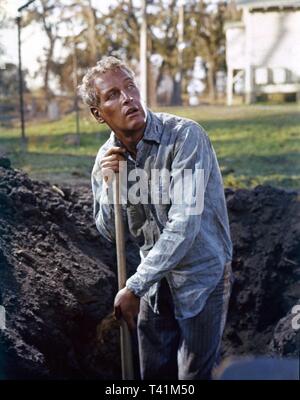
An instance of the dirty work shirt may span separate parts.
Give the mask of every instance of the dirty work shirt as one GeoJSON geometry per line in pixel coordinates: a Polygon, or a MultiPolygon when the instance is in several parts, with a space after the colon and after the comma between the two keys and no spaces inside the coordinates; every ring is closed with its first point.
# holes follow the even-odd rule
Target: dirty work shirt
{"type": "MultiPolygon", "coordinates": [[[[165,168],[170,171],[169,186],[170,204],[151,204],[151,194],[148,204],[134,204],[130,201],[121,206],[126,228],[126,233],[132,236],[140,248],[141,262],[136,271],[126,282],[126,287],[139,296],[143,296],[148,301],[154,312],[158,312],[157,305],[157,295],[160,282],[163,277],[167,279],[174,302],[175,317],[179,319],[193,317],[202,310],[208,297],[221,279],[225,264],[232,259],[232,248],[227,211],[222,180],[215,152],[205,131],[196,122],[165,113],[154,113],[148,110],[146,126],[143,138],[138,142],[136,160],[132,159],[129,153],[125,153],[127,169],[127,174],[140,168],[149,176],[147,183],[151,186],[151,169],[161,170],[165,168]],[[174,189],[176,181],[184,169],[190,169],[194,190],[197,170],[203,170],[204,205],[202,213],[187,212],[188,208],[194,206],[191,192],[184,187],[184,203],[173,198],[178,191],[174,189]]],[[[110,241],[115,241],[114,214],[113,204],[109,204],[107,186],[101,175],[100,162],[106,152],[113,146],[123,146],[112,131],[109,139],[99,150],[92,173],[92,187],[94,199],[94,218],[99,232],[110,241]]],[[[154,191],[165,192],[165,186],[157,184],[154,191]]],[[[128,181],[128,190],[133,183],[128,181]]]]}

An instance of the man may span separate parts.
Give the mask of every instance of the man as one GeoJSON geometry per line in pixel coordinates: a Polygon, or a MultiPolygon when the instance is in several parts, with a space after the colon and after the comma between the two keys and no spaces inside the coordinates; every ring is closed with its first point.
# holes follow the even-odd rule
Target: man
{"type": "Polygon", "coordinates": [[[126,165],[126,174],[129,191],[133,188],[132,176],[136,174],[140,177],[142,201],[136,202],[132,195],[123,206],[123,214],[127,233],[135,239],[140,248],[141,262],[136,271],[126,282],[126,287],[117,293],[114,304],[116,316],[124,318],[131,329],[135,329],[135,320],[138,315],[137,323],[141,374],[142,379],[210,379],[212,369],[217,360],[226,317],[231,286],[231,269],[232,247],[222,180],[215,153],[204,129],[193,121],[162,113],[154,113],[144,107],[132,72],[124,63],[113,57],[105,57],[85,75],[80,90],[83,99],[98,122],[107,124],[112,130],[110,138],[99,150],[92,173],[92,186],[94,198],[94,215],[98,231],[112,242],[115,238],[113,205],[108,199],[108,192],[111,185],[111,172],[119,172],[119,161],[126,165]],[[151,182],[154,177],[153,171],[164,171],[167,179],[162,176],[153,186],[151,182]],[[185,172],[190,172],[187,187],[177,183],[185,172]],[[155,193],[159,198],[169,194],[169,203],[153,200],[155,193]],[[182,200],[178,202],[179,192],[183,192],[182,200]],[[144,193],[152,185],[150,194],[144,193]]]}

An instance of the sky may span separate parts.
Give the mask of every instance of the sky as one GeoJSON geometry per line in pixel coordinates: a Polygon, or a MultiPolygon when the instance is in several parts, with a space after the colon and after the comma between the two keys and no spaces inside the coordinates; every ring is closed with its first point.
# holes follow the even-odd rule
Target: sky
{"type": "MultiPolygon", "coordinates": [[[[44,38],[41,32],[37,32],[36,28],[31,27],[22,30],[22,54],[23,64],[24,68],[28,68],[33,73],[37,68],[37,64],[36,60],[41,51],[43,46],[44,38]]],[[[5,57],[4,62],[11,62],[16,63],[18,62],[17,31],[17,25],[12,23],[11,22],[11,27],[0,31],[0,41],[5,50],[5,57]]],[[[10,17],[16,18],[17,14],[16,9],[27,2],[23,0],[8,0],[6,6],[7,12],[10,17]]]]}

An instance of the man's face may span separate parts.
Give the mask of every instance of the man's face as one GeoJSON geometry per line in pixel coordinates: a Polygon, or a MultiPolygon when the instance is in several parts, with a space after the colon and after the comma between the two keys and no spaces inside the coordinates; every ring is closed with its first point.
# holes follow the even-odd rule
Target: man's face
{"type": "Polygon", "coordinates": [[[91,110],[96,119],[101,123],[105,122],[117,135],[122,136],[122,134],[128,135],[130,133],[139,133],[143,131],[146,123],[146,111],[144,105],[141,103],[139,91],[134,81],[126,70],[121,68],[118,68],[101,74],[95,79],[95,83],[100,99],[100,107],[92,107],[91,110]]]}

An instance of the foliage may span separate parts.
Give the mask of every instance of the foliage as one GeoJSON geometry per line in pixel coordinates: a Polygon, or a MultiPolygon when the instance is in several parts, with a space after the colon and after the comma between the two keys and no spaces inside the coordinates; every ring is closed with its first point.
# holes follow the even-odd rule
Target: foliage
{"type": "Polygon", "coordinates": [[[44,57],[40,57],[38,60],[41,66],[40,74],[41,72],[43,75],[43,88],[46,99],[49,100],[52,94],[49,85],[51,66],[53,61],[55,45],[59,38],[59,27],[60,23],[59,16],[61,9],[61,5],[55,0],[40,0],[34,4],[27,12],[25,18],[23,18],[22,24],[24,27],[34,22],[41,24],[42,28],[46,35],[48,40],[48,45],[44,49],[44,57]]]}
{"type": "MultiPolygon", "coordinates": [[[[80,80],[87,68],[95,64],[96,60],[105,55],[114,55],[127,61],[132,67],[137,69],[139,57],[139,36],[141,20],[141,13],[140,6],[132,0],[120,0],[109,7],[106,13],[101,12],[93,6],[91,0],[66,0],[59,2],[52,0],[38,0],[33,11],[29,11],[25,24],[35,21],[41,25],[48,38],[48,44],[45,50],[45,57],[40,59],[41,69],[44,76],[44,92],[49,95],[49,80],[50,72],[59,78],[60,86],[63,92],[73,92],[75,78],[80,80]],[[59,40],[64,50],[64,54],[59,58],[55,56],[54,47],[59,40]],[[76,65],[77,73],[76,77],[74,70],[76,65]]],[[[207,0],[186,0],[184,10],[184,37],[185,47],[182,54],[182,65],[179,61],[178,36],[178,24],[179,2],[175,0],[148,0],[147,14],[148,28],[148,59],[151,60],[151,55],[159,55],[162,61],[156,73],[151,78],[151,84],[156,88],[164,75],[170,76],[175,86],[177,74],[182,71],[182,76],[187,77],[192,68],[196,56],[200,56],[204,59],[208,72],[208,81],[211,97],[215,97],[215,81],[217,69],[225,69],[225,48],[224,21],[236,17],[236,12],[232,1],[221,0],[217,3],[207,0]]],[[[186,92],[187,78],[180,85],[186,92]]],[[[152,73],[151,67],[148,74],[152,73]]]]}

